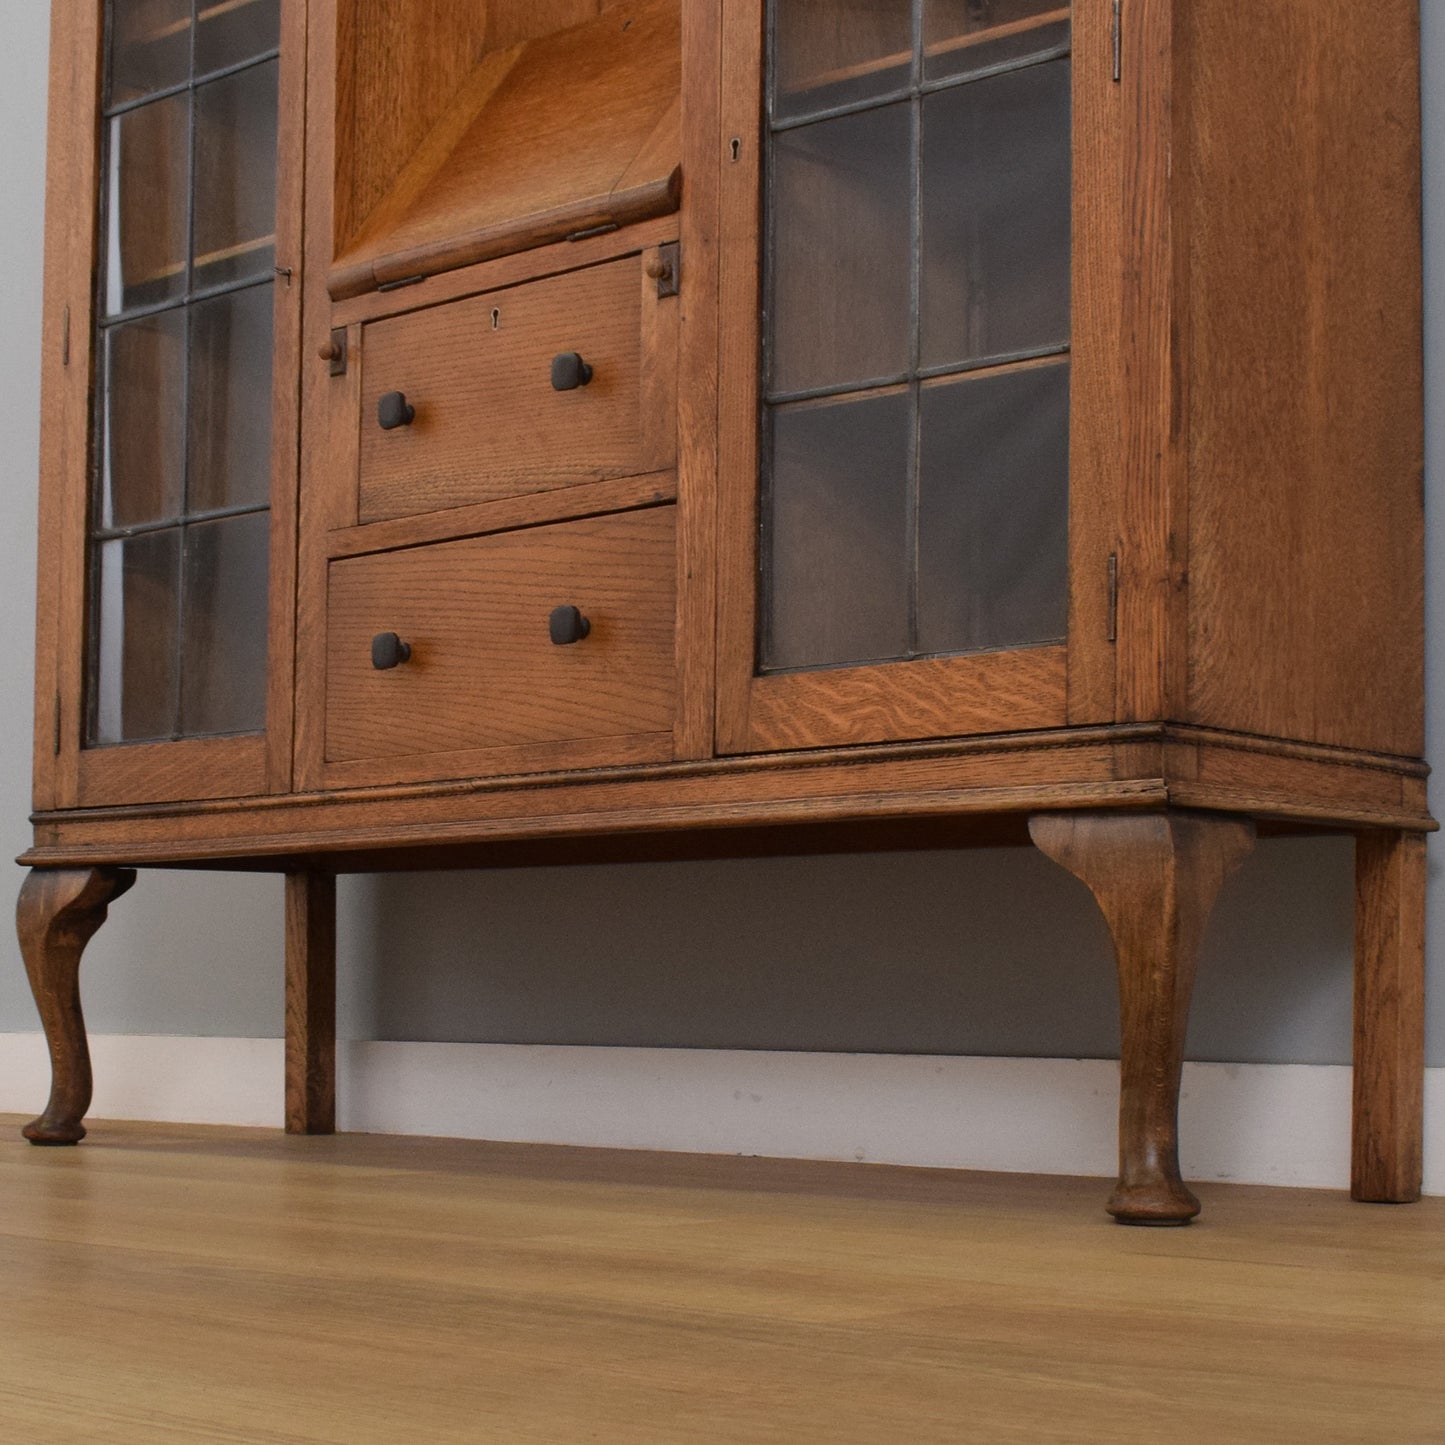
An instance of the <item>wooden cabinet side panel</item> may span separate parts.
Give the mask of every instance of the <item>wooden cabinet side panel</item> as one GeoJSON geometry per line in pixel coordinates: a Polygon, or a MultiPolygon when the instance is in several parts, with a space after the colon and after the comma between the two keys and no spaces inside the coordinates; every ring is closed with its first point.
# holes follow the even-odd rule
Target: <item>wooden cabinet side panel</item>
{"type": "Polygon", "coordinates": [[[92,365],[93,253],[96,223],[101,6],[93,2],[54,5],[51,28],[44,297],[42,334],[39,523],[37,590],[33,798],[35,809],[69,805],[76,800],[78,752],[83,723],[84,539],[86,519],[92,365]]]}
{"type": "Polygon", "coordinates": [[[1177,11],[1191,77],[1188,170],[1188,399],[1190,506],[1188,720],[1250,733],[1406,755],[1422,750],[1423,581],[1419,91],[1418,12],[1413,0],[1379,0],[1364,18],[1353,5],[1301,0],[1244,7],[1226,0],[1192,0],[1177,11]]]}

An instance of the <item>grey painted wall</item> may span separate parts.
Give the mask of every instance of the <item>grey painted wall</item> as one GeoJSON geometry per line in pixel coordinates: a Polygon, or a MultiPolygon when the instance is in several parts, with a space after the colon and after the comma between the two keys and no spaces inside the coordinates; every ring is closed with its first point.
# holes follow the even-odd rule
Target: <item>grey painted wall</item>
{"type": "MultiPolygon", "coordinates": [[[[345,1037],[1097,1056],[1116,1052],[1115,996],[1105,932],[1083,887],[1029,850],[600,867],[342,880],[340,1023],[345,1037]]],[[[1190,1034],[1191,1057],[1233,1061],[1348,1062],[1350,1039],[1351,847],[1342,839],[1267,842],[1225,889],[1208,938],[1190,1034]]],[[[0,689],[0,843],[11,856],[27,846],[30,733],[29,639],[32,631],[47,7],[36,0],[0,0],[6,43],[0,56],[0,379],[4,477],[0,498],[0,591],[13,657],[10,686],[0,689]]],[[[153,872],[119,905],[87,955],[87,1010],[94,1031],[274,1037],[281,1029],[281,896],[277,879],[153,872]]],[[[1445,323],[1445,0],[1425,0],[1430,523],[1430,756],[1445,761],[1445,502],[1445,323]]],[[[1445,846],[1432,844],[1431,1063],[1445,1063],[1445,846]]],[[[9,929],[0,932],[0,1032],[37,1026],[9,929]]]]}

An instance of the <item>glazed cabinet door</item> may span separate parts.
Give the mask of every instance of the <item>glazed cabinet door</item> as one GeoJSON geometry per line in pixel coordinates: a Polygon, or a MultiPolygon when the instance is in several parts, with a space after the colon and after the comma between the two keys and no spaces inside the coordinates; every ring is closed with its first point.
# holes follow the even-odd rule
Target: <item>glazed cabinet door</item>
{"type": "Polygon", "coordinates": [[[1086,301],[1100,247],[1098,159],[1111,81],[1105,4],[1046,0],[732,0],[723,7],[721,497],[719,748],[729,752],[1039,729],[1110,716],[1109,539],[1094,521],[1094,434],[1105,425],[1090,387],[1105,350],[1086,301]]]}
{"type": "Polygon", "coordinates": [[[290,638],[296,442],[303,0],[110,0],[55,7],[52,143],[60,157],[49,205],[48,302],[61,318],[60,354],[47,354],[42,578],[42,679],[41,712],[42,804],[107,804],[249,794],[289,786],[290,638]]]}

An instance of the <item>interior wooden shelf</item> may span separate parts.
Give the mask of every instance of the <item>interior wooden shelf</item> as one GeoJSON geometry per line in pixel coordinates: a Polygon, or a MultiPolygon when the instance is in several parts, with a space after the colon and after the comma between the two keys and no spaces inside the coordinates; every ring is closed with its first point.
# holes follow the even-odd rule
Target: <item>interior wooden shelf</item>
{"type": "MultiPolygon", "coordinates": [[[[193,270],[199,272],[209,266],[274,247],[276,238],[274,233],[244,240],[227,247],[219,248],[195,257],[192,264],[193,270]]],[[[127,280],[125,284],[131,288],[171,279],[183,273],[185,269],[184,261],[178,261],[154,270],[144,276],[127,280]]]]}
{"type": "Polygon", "coordinates": [[[608,6],[589,23],[484,54],[451,104],[334,262],[328,289],[338,301],[392,282],[443,271],[564,239],[578,232],[632,223],[677,210],[680,198],[681,29],[679,0],[640,0],[608,6]]]}
{"type": "MultiPolygon", "coordinates": [[[[929,43],[924,48],[925,59],[935,59],[1069,20],[1071,8],[1066,5],[1049,11],[978,31],[967,32],[929,43]]],[[[837,84],[841,84],[909,66],[913,57],[912,51],[908,50],[811,75],[788,88],[786,94],[799,94],[837,84]]]]}
{"type": "MultiPolygon", "coordinates": [[[[205,6],[197,13],[197,22],[204,23],[262,2],[262,0],[217,0],[217,3],[205,6]]],[[[158,28],[144,39],[144,43],[158,43],[190,30],[191,22],[189,16],[158,28]]]]}

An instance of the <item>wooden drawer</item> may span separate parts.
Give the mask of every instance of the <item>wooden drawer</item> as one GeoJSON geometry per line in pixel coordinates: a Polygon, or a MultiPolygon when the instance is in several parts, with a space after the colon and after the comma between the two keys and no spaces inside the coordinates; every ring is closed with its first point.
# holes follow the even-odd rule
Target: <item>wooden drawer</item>
{"type": "Polygon", "coordinates": [[[675,700],[675,630],[674,509],[670,506],[335,561],[329,572],[326,716],[326,758],[332,781],[431,777],[661,759],[671,756],[675,700]],[[567,646],[551,642],[548,622],[554,608],[577,607],[591,625],[587,637],[567,646]],[[412,649],[409,659],[385,671],[372,664],[373,638],[393,632],[412,649]]]}
{"type": "Polygon", "coordinates": [[[666,469],[675,462],[675,300],[657,298],[657,283],[645,276],[640,255],[367,324],[362,333],[358,519],[363,523],[478,503],[581,483],[666,469]],[[553,389],[552,360],[576,352],[592,369],[591,381],[572,390],[553,389]],[[377,408],[387,393],[402,393],[415,414],[410,423],[383,430],[377,408]]]}

